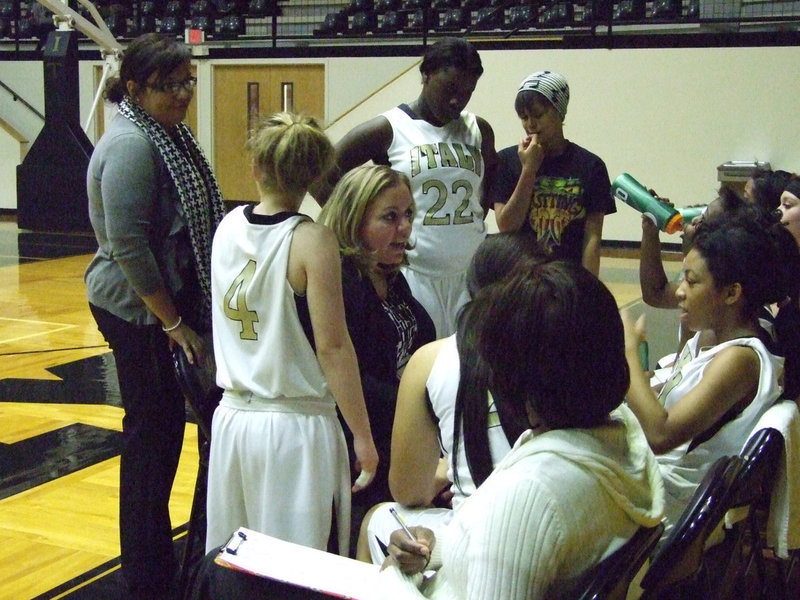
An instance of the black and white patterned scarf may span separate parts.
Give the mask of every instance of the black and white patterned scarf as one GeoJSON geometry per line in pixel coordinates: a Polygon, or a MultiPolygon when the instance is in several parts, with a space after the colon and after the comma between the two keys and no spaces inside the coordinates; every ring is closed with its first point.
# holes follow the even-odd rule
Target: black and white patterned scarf
{"type": "Polygon", "coordinates": [[[210,273],[211,243],[214,232],[225,214],[224,204],[219,187],[210,165],[188,126],[183,123],[177,125],[173,136],[127,95],[118,105],[119,113],[141,128],[154,144],[165,163],[176,188],[187,223],[195,261],[195,267],[203,298],[201,317],[204,322],[210,322],[211,308],[211,292],[210,273]]]}

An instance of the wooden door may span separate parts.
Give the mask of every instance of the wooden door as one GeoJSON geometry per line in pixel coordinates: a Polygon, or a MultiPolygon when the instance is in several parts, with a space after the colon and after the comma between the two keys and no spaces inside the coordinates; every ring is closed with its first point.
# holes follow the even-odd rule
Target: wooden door
{"type": "Polygon", "coordinates": [[[324,65],[217,65],[213,69],[214,92],[214,168],[224,199],[235,201],[257,201],[257,191],[251,174],[250,160],[245,149],[245,144],[250,126],[255,123],[258,116],[267,116],[284,108],[284,99],[291,100],[293,112],[314,116],[322,125],[324,116],[324,65]]]}

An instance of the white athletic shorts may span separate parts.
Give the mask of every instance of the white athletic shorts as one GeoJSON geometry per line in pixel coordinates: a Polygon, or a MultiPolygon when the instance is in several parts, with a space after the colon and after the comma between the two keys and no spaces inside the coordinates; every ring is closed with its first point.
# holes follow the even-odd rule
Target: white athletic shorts
{"type": "Polygon", "coordinates": [[[350,478],[348,453],[334,404],[302,400],[252,401],[247,408],[227,391],[213,416],[208,483],[206,552],[225,543],[240,525],[288,541],[326,551],[332,523],[332,510],[336,506],[340,553],[348,555],[350,512],[350,478]]]}
{"type": "Polygon", "coordinates": [[[403,273],[410,287],[413,296],[425,309],[431,318],[435,326],[437,338],[447,337],[455,333],[456,318],[459,310],[469,299],[466,287],[466,271],[447,276],[430,276],[405,267],[403,273]]]}

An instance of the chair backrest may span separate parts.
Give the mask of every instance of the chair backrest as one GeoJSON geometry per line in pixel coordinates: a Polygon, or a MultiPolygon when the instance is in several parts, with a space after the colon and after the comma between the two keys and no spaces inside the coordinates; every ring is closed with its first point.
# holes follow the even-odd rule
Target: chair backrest
{"type": "Polygon", "coordinates": [[[779,430],[769,427],[758,430],[749,437],[739,456],[742,462],[733,484],[731,506],[734,510],[730,511],[726,517],[725,539],[718,547],[713,549],[713,558],[709,558],[709,576],[714,573],[713,588],[719,591],[719,598],[732,597],[739,583],[743,581],[752,564],[756,566],[755,572],[763,590],[766,579],[766,569],[762,553],[764,545],[758,509],[768,506],[783,454],[784,439],[779,430]]]}
{"type": "Polygon", "coordinates": [[[732,501],[734,489],[734,483],[743,462],[739,456],[725,456],[717,460],[708,471],[690,499],[685,510],[660,548],[652,558],[650,566],[640,584],[650,597],[655,590],[662,589],[679,582],[692,580],[700,571],[703,563],[703,554],[707,539],[721,522],[732,501]]]}
{"type": "Polygon", "coordinates": [[[578,583],[569,597],[581,600],[625,600],[631,582],[653,550],[664,530],[664,525],[660,523],[656,526],[651,528],[640,527],[631,539],[611,555],[607,557],[581,577],[578,583]]]}
{"type": "Polygon", "coordinates": [[[172,358],[177,380],[185,399],[198,421],[198,427],[205,438],[210,441],[211,429],[211,422],[214,411],[222,395],[222,390],[216,386],[212,374],[207,370],[196,364],[191,364],[180,346],[176,345],[172,351],[172,358]]]}
{"type": "Polygon", "coordinates": [[[732,500],[732,506],[741,506],[755,504],[768,499],[771,493],[783,452],[784,441],[781,433],[772,427],[759,430],[750,437],[741,452],[742,466],[734,483],[734,496],[732,500]]]}

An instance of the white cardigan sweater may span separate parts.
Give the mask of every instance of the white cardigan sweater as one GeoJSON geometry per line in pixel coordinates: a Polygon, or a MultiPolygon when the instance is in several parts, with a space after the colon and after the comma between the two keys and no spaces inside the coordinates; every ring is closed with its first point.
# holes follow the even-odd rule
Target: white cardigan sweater
{"type": "Polygon", "coordinates": [[[492,474],[458,510],[450,524],[436,534],[438,540],[432,564],[440,557],[443,565],[423,593],[418,588],[421,576],[405,577],[394,567],[382,572],[388,598],[423,598],[457,600],[513,600],[544,598],[562,589],[582,573],[621,546],[641,526],[654,526],[661,520],[663,509],[663,485],[655,459],[634,416],[625,405],[613,412],[609,424],[591,429],[554,430],[535,436],[529,431],[523,434],[492,474]]]}

